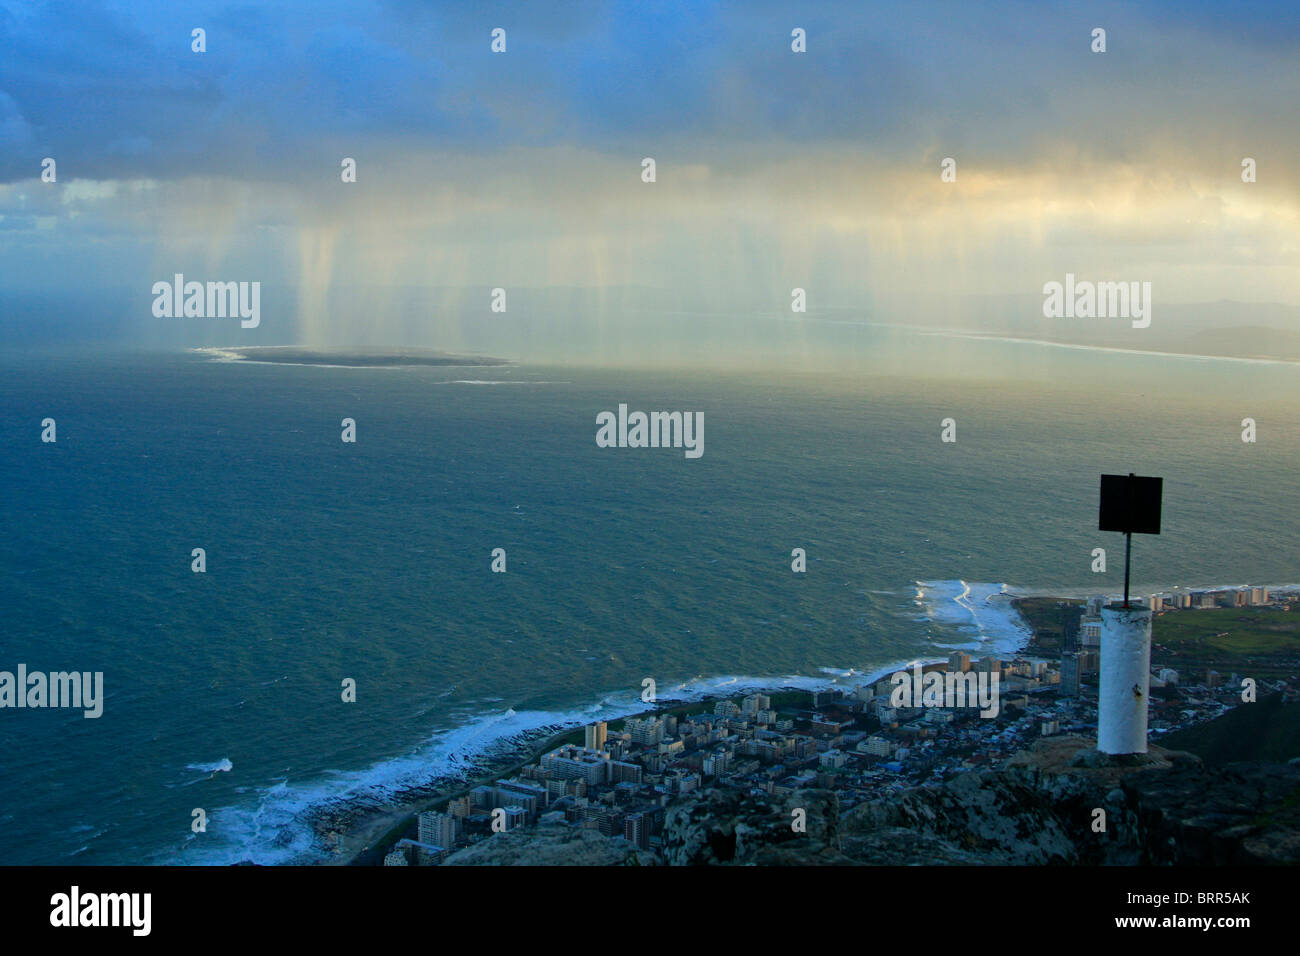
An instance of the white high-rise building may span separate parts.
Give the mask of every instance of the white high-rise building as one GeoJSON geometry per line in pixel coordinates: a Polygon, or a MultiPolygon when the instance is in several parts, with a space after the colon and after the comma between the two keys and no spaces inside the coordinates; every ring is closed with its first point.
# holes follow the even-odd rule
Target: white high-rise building
{"type": "Polygon", "coordinates": [[[1080,646],[1084,648],[1097,648],[1101,646],[1102,630],[1102,618],[1089,616],[1082,619],[1080,623],[1080,646]]]}
{"type": "Polygon", "coordinates": [[[603,749],[607,738],[607,723],[602,721],[589,725],[585,728],[585,748],[592,751],[599,751],[603,749]]]}
{"type": "Polygon", "coordinates": [[[540,765],[556,779],[583,779],[589,786],[603,784],[608,778],[610,762],[607,755],[603,756],[588,750],[570,745],[565,745],[543,756],[540,765]]]}
{"type": "Polygon", "coordinates": [[[449,814],[432,811],[420,813],[418,819],[418,842],[440,847],[447,850],[454,848],[458,830],[458,818],[449,814]]]}
{"type": "Polygon", "coordinates": [[[632,742],[640,746],[651,746],[656,745],[664,739],[664,723],[662,719],[650,717],[645,719],[631,718],[627,719],[624,724],[624,730],[630,734],[632,742]]]}

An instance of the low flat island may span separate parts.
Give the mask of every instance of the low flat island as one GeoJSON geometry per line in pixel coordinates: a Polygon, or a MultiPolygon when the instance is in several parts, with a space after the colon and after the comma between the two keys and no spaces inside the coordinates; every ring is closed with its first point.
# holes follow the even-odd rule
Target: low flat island
{"type": "Polygon", "coordinates": [[[507,360],[488,356],[460,355],[422,349],[367,349],[359,348],[315,349],[296,346],[256,346],[249,347],[205,348],[196,350],[224,361],[362,368],[428,366],[457,367],[491,367],[511,364],[507,360]]]}

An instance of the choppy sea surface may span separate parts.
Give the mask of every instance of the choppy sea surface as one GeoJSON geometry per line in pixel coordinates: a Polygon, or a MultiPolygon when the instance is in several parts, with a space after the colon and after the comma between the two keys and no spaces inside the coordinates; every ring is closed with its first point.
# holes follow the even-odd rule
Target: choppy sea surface
{"type": "Polygon", "coordinates": [[[206,354],[0,354],[0,669],[103,671],[107,698],[99,720],[68,710],[0,709],[0,864],[306,862],[323,857],[309,824],[313,811],[353,801],[376,803],[464,768],[535,729],[639,711],[642,679],[654,677],[661,697],[697,696],[758,686],[846,684],[904,660],[1018,647],[1026,632],[1007,602],[1009,593],[1114,592],[1122,585],[1122,538],[1094,530],[1098,474],[1131,471],[1165,476],[1164,534],[1134,541],[1135,587],[1296,581],[1300,367],[1050,348],[984,340],[960,345],[980,375],[942,378],[877,364],[857,375],[768,372],[641,371],[546,367],[342,369],[214,361],[206,354]],[[705,454],[694,461],[675,449],[598,449],[594,416],[623,402],[634,409],[703,411],[705,454]],[[1092,548],[1109,548],[1108,573],[1091,573],[1092,548]],[[807,549],[807,573],[791,573],[791,549],[807,549]],[[1258,421],[1258,442],[1241,442],[1242,418],[1258,421]],[[57,443],[40,442],[42,419],[56,419],[57,443]],[[506,549],[507,573],[490,572],[492,549],[506,549]],[[356,420],[356,444],[340,442],[342,418],[356,420]],[[957,442],[940,441],[942,418],[956,419],[957,442]],[[192,809],[207,811],[207,833],[191,833],[192,809]],[[206,550],[206,573],[191,572],[192,549],[206,550]],[[341,701],[343,679],[356,680],[356,703],[341,701]]]}

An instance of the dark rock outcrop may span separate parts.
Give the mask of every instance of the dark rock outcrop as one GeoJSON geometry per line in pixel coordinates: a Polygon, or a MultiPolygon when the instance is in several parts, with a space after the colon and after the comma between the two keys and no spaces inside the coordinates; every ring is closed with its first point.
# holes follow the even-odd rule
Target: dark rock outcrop
{"type": "Polygon", "coordinates": [[[1300,864],[1300,767],[1292,764],[1237,763],[1203,770],[1178,768],[1165,773],[1139,774],[1126,783],[1125,792],[1133,804],[1143,863],[1190,865],[1300,864]]]}
{"type": "Polygon", "coordinates": [[[605,836],[594,830],[571,827],[562,822],[553,822],[504,832],[450,855],[442,865],[491,866],[598,866],[651,864],[655,862],[653,853],[639,850],[621,836],[605,836]]]}
{"type": "Polygon", "coordinates": [[[1093,741],[1082,738],[1054,738],[1014,756],[1002,770],[965,774],[939,788],[919,789],[857,807],[846,816],[841,827],[844,853],[860,863],[932,865],[936,863],[1138,865],[1294,864],[1300,862],[1300,768],[1286,764],[1236,764],[1223,768],[1207,768],[1193,755],[1153,747],[1146,756],[1115,758],[1097,754],[1093,741]]]}
{"type": "Polygon", "coordinates": [[[764,793],[750,794],[737,789],[713,788],[671,806],[667,813],[663,833],[663,860],[670,865],[743,865],[747,864],[828,865],[851,863],[839,850],[839,802],[833,791],[810,789],[797,791],[784,799],[775,799],[764,793]]]}

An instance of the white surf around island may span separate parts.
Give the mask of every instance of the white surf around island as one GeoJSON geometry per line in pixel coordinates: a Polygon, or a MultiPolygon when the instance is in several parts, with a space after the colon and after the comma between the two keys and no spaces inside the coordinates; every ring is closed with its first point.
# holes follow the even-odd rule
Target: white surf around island
{"type": "Polygon", "coordinates": [[[399,369],[439,369],[443,370],[493,368],[509,372],[513,370],[513,362],[488,356],[455,354],[423,349],[388,350],[336,349],[319,350],[295,346],[251,346],[195,347],[188,349],[190,353],[207,357],[209,361],[228,364],[356,370],[399,369]]]}

